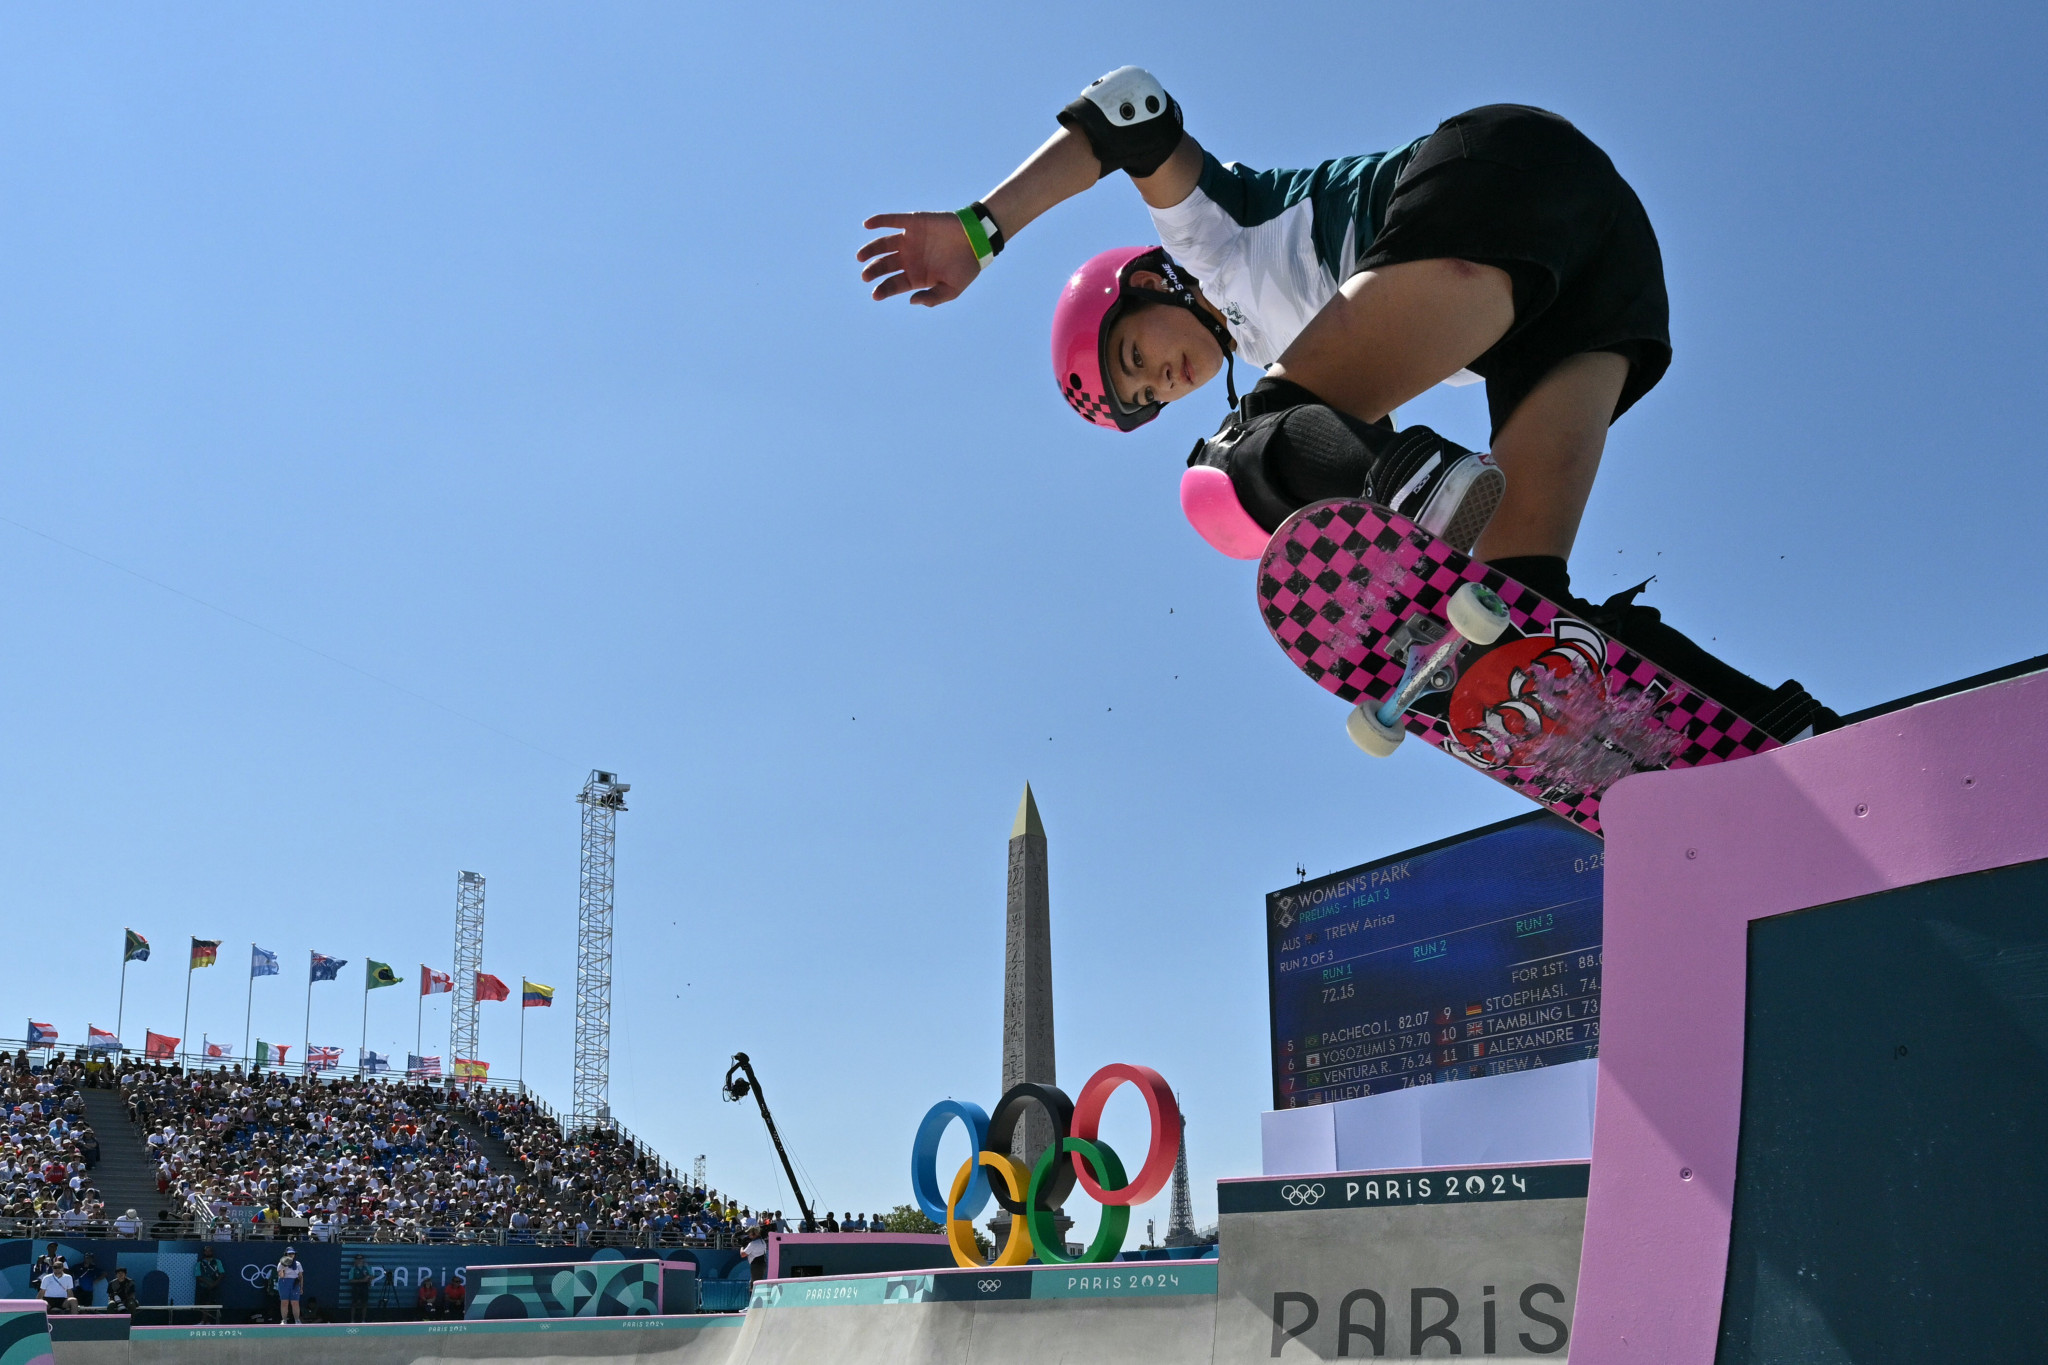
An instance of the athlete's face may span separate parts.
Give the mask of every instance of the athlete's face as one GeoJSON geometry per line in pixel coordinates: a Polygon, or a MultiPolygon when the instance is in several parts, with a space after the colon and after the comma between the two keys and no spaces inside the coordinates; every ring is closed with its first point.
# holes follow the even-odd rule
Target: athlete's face
{"type": "MultiPolygon", "coordinates": [[[[1109,379],[1125,403],[1133,407],[1152,402],[1169,402],[1188,394],[1215,377],[1224,364],[1224,353],[1212,333],[1188,309],[1171,306],[1150,306],[1122,316],[1110,330],[1109,379]]],[[[1164,290],[1167,282],[1157,273],[1138,271],[1129,278],[1136,287],[1164,290]]]]}

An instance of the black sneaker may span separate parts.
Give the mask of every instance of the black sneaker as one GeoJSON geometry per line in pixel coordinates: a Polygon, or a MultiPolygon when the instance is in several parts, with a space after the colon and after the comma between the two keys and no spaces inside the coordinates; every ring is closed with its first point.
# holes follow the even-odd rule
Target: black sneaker
{"type": "Polygon", "coordinates": [[[1393,443],[1382,454],[1373,475],[1375,499],[1430,533],[1469,553],[1504,497],[1506,477],[1489,454],[1468,451],[1425,427],[1415,426],[1398,433],[1393,443]]]}

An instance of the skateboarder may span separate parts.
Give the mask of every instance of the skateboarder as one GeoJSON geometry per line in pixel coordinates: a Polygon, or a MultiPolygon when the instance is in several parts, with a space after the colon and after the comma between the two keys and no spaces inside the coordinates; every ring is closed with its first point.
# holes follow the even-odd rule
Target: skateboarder
{"type": "Polygon", "coordinates": [[[1567,562],[1604,448],[1607,427],[1655,385],[1669,365],[1668,304],[1657,240],[1643,206],[1603,152],[1563,118],[1528,106],[1494,105],[1462,113],[1398,150],[1332,159],[1305,170],[1260,171],[1220,162],[1184,130],[1180,107],[1149,72],[1125,66],[1091,84],[1059,113],[1060,129],[986,197],[955,213],[877,214],[865,226],[888,230],[859,251],[875,297],[935,306],[958,297],[1028,223],[1117,169],[1127,172],[1148,206],[1163,246],[1113,249],[1089,260],[1067,281],[1054,314],[1054,375],[1067,402],[1090,423],[1129,432],[1223,372],[1235,409],[1192,456],[1182,502],[1203,537],[1225,552],[1256,559],[1264,538],[1294,509],[1320,498],[1370,496],[1563,605],[1786,740],[1836,719],[1794,681],[1772,690],[1708,654],[1625,591],[1598,608],[1571,596],[1567,562]],[[1433,384],[1486,381],[1493,442],[1490,457],[1468,452],[1421,426],[1394,432],[1388,415],[1433,384]],[[1266,372],[1239,404],[1231,367],[1239,354],[1266,372]],[[1228,485],[1192,478],[1203,467],[1224,471],[1228,485]]]}

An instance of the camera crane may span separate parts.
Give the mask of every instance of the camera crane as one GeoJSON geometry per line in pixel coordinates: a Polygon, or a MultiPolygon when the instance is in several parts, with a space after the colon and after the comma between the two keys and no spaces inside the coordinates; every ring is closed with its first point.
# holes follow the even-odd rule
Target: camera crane
{"type": "Polygon", "coordinates": [[[817,1226],[765,1100],[765,1095],[747,1053],[739,1052],[734,1055],[725,1077],[721,1098],[728,1102],[739,1102],[752,1092],[803,1217],[803,1229],[809,1230],[817,1226]],[[745,1071],[743,1077],[736,1074],[745,1071]]]}

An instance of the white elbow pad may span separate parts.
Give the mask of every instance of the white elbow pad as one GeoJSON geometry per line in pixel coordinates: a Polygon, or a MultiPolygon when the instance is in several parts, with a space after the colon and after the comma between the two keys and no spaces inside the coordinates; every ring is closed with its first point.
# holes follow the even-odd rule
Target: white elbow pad
{"type": "Polygon", "coordinates": [[[1121,169],[1138,176],[1151,175],[1176,150],[1183,132],[1181,110],[1152,74],[1137,66],[1125,66],[1110,72],[1089,85],[1080,96],[1060,111],[1059,121],[1088,137],[1104,173],[1121,169]]]}

